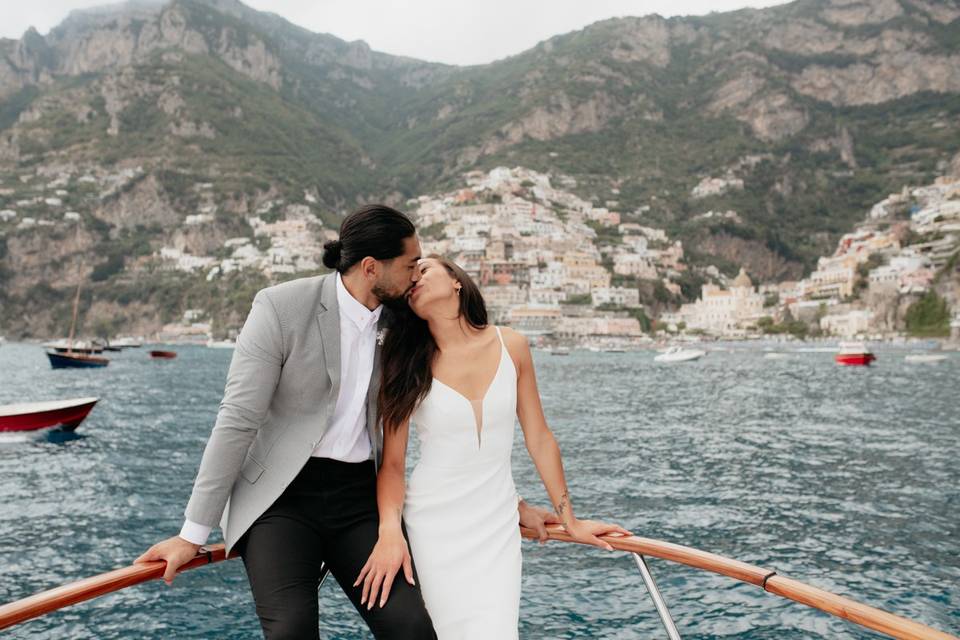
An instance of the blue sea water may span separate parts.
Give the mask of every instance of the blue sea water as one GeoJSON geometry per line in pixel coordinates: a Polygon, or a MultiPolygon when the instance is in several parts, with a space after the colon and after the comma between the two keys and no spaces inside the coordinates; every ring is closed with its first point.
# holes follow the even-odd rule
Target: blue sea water
{"type": "MultiPolygon", "coordinates": [[[[547,417],[561,445],[575,509],[579,515],[618,522],[640,535],[688,545],[776,570],[780,573],[951,632],[960,634],[960,353],[937,366],[906,364],[902,351],[881,351],[873,368],[839,368],[826,353],[794,353],[768,360],[758,348],[712,353],[701,361],[673,366],[655,365],[652,352],[536,354],[539,382],[547,417]]],[[[144,348],[116,354],[106,370],[51,370],[40,346],[9,343],[0,349],[0,403],[95,395],[102,399],[74,437],[0,438],[0,603],[127,564],[153,542],[177,532],[200,457],[217,411],[231,351],[180,346],[175,361],[150,361],[144,348]]],[[[155,581],[59,611],[4,632],[4,638],[258,638],[260,633],[241,562],[232,561],[184,573],[171,589],[155,581]]],[[[659,638],[664,633],[630,556],[570,545],[525,543],[521,638],[659,638]]],[[[684,638],[874,638],[876,634],[730,579],[651,558],[650,566],[684,638]]],[[[320,590],[322,638],[370,637],[333,580],[320,590]]],[[[529,501],[545,504],[544,492],[524,449],[518,428],[513,465],[518,488],[529,501]]]]}

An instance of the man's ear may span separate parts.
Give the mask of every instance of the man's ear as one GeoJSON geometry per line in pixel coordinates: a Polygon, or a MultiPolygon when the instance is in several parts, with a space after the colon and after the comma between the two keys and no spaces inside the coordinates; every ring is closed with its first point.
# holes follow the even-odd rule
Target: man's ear
{"type": "Polygon", "coordinates": [[[367,256],[362,259],[360,263],[361,273],[367,278],[375,279],[377,277],[379,268],[378,261],[370,256],[367,256]]]}

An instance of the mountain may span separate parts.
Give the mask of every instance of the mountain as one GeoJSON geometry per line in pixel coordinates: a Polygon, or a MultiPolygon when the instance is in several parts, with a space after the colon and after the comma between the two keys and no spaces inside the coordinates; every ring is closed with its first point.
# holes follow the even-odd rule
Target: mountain
{"type": "MultiPolygon", "coordinates": [[[[117,326],[156,322],[188,305],[251,282],[239,276],[219,282],[187,284],[145,267],[152,252],[171,244],[197,255],[213,254],[226,237],[254,235],[246,219],[269,203],[307,206],[327,228],[359,202],[381,200],[397,204],[420,194],[452,187],[466,171],[518,165],[571,176],[581,197],[682,238],[691,266],[714,265],[731,275],[743,264],[756,280],[797,278],[859,220],[870,205],[907,184],[926,184],[948,167],[960,147],[960,0],[805,0],[767,9],[667,19],[657,16],[613,19],[549,39],[520,54],[484,66],[454,67],[374,52],[365,44],[311,32],[232,0],[140,1],[72,13],[46,36],[31,30],[18,40],[0,40],[0,210],[14,213],[0,219],[0,326],[42,334],[61,330],[60,291],[81,277],[99,283],[87,291],[91,300],[113,300],[98,312],[117,326]],[[208,225],[185,227],[184,219],[201,212],[213,216],[208,225]]],[[[245,301],[222,321],[235,324],[245,301]]]]}

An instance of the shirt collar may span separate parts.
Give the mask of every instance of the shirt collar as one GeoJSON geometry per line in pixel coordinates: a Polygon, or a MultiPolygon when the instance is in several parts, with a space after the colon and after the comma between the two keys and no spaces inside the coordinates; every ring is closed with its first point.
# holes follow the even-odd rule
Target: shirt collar
{"type": "Polygon", "coordinates": [[[363,330],[375,325],[378,321],[382,311],[383,305],[379,305],[372,311],[353,297],[346,288],[342,282],[341,273],[336,273],[336,290],[340,313],[350,319],[359,329],[363,330]]]}

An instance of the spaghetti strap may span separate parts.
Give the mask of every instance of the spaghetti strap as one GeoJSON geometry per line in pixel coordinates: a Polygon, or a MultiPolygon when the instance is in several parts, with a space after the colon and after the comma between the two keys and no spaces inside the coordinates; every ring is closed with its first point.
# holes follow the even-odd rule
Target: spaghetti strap
{"type": "Polygon", "coordinates": [[[504,340],[502,336],[501,330],[499,326],[495,325],[495,329],[498,335],[500,341],[503,348],[507,348],[506,347],[504,340]]]}

